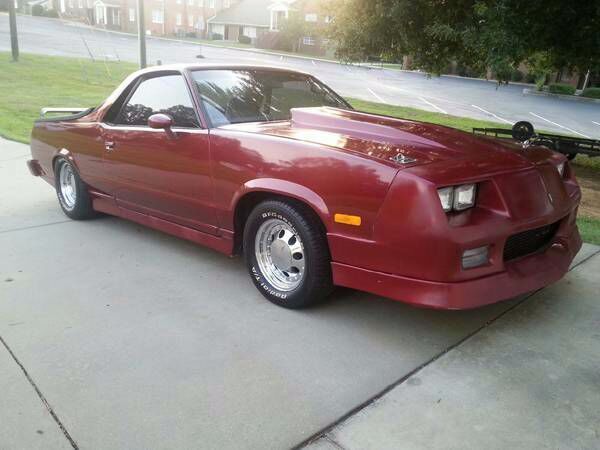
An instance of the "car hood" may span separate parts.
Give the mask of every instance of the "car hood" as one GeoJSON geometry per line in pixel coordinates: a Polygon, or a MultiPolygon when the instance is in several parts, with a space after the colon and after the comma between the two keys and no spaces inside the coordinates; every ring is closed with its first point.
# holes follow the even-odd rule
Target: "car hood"
{"type": "Polygon", "coordinates": [[[229,125],[224,128],[283,137],[331,147],[346,152],[377,160],[386,164],[398,167],[409,167],[451,160],[455,163],[461,160],[476,161],[480,170],[506,171],[523,169],[534,165],[539,156],[523,150],[522,145],[474,135],[448,127],[415,121],[327,107],[301,108],[291,110],[291,120],[285,121],[229,125]]]}

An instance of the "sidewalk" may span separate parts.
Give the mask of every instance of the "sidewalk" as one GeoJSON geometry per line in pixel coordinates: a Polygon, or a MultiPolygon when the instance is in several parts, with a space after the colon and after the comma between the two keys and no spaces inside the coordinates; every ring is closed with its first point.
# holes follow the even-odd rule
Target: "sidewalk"
{"type": "Polygon", "coordinates": [[[350,450],[421,449],[600,449],[600,290],[600,247],[586,246],[579,255],[579,263],[563,281],[537,293],[493,323],[444,355],[411,375],[381,397],[331,429],[306,448],[312,449],[350,450]]]}

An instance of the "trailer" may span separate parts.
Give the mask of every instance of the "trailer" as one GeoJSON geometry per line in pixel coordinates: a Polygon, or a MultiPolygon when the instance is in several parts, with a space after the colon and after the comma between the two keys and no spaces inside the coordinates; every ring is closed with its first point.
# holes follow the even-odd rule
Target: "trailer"
{"type": "Polygon", "coordinates": [[[521,121],[514,124],[512,129],[500,128],[473,128],[473,134],[491,136],[501,139],[512,139],[521,142],[525,145],[541,145],[564,154],[571,160],[578,154],[584,154],[590,157],[595,157],[600,156],[600,140],[575,137],[555,134],[536,132],[532,124],[527,121],[521,121]]]}

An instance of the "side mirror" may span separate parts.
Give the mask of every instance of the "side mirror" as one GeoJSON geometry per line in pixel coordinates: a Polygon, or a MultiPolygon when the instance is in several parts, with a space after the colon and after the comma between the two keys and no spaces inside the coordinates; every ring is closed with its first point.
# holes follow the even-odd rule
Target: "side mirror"
{"type": "Polygon", "coordinates": [[[155,129],[163,129],[169,138],[176,138],[175,134],[171,128],[173,124],[173,119],[169,116],[165,114],[161,113],[157,113],[150,116],[148,120],[148,127],[155,129]]]}

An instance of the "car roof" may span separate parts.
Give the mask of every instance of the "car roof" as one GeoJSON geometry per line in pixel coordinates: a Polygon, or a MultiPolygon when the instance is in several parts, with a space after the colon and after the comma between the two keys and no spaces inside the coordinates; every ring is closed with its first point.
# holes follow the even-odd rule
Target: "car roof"
{"type": "Polygon", "coordinates": [[[135,73],[137,75],[165,71],[190,71],[215,69],[230,70],[266,70],[301,74],[306,75],[311,75],[302,71],[301,71],[280,66],[270,65],[242,64],[220,63],[180,63],[176,64],[160,65],[150,67],[140,70],[135,73]]]}

